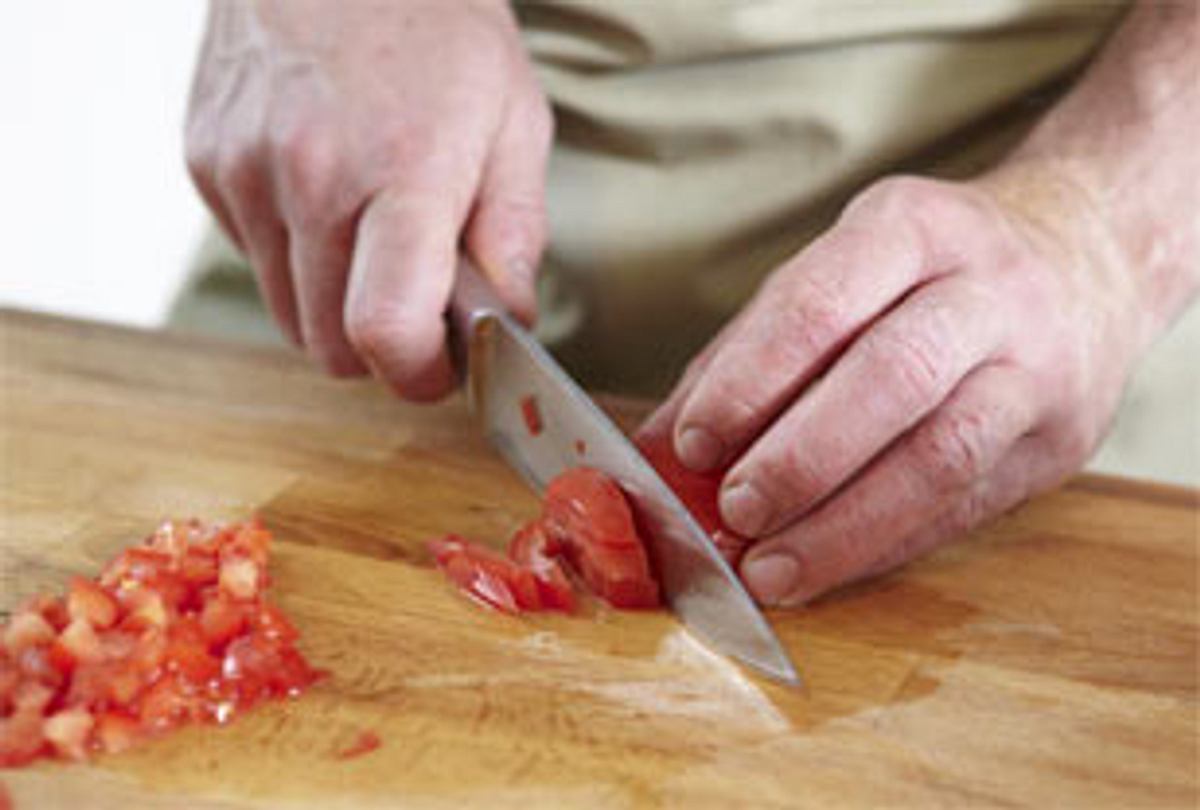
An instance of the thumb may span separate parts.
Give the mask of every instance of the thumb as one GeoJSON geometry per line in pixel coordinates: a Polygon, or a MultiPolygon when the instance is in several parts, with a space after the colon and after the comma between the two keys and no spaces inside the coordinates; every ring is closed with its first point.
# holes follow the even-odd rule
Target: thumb
{"type": "Polygon", "coordinates": [[[536,312],[536,272],[546,240],[545,177],[553,126],[549,110],[540,96],[536,101],[510,113],[499,131],[483,175],[478,196],[464,235],[465,248],[494,286],[498,295],[513,314],[526,323],[532,323],[536,312]]]}

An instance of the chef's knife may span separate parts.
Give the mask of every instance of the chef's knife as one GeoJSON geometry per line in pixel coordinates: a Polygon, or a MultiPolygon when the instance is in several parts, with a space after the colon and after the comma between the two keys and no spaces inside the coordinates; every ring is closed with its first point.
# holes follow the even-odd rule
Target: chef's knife
{"type": "Polygon", "coordinates": [[[451,304],[451,326],[460,369],[465,366],[468,402],[486,437],[539,494],[554,476],[584,463],[615,478],[633,502],[649,535],[650,551],[666,601],[689,629],[720,651],[782,681],[799,685],[799,675],[768,623],[740,581],[681,502],[626,437],[534,338],[509,315],[484,279],[465,258],[460,261],[451,304]]]}

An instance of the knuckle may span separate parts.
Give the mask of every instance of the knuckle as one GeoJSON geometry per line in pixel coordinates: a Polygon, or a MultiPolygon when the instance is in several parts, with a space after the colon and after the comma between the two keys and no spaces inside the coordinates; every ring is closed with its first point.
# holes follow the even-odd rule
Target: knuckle
{"type": "Polygon", "coordinates": [[[989,470],[988,435],[988,421],[986,415],[978,411],[972,410],[943,415],[917,434],[914,449],[920,474],[939,492],[956,490],[982,477],[989,470]]]}
{"type": "Polygon", "coordinates": [[[498,243],[507,246],[532,263],[538,256],[529,254],[539,254],[544,246],[547,238],[547,217],[545,207],[541,200],[512,196],[491,201],[488,205],[490,211],[488,215],[498,243]]]}
{"type": "Polygon", "coordinates": [[[782,364],[791,369],[814,362],[844,340],[850,327],[843,303],[828,285],[808,275],[796,282],[782,295],[775,296],[774,317],[767,319],[767,326],[771,331],[771,339],[763,342],[769,356],[765,359],[773,365],[782,364]]]}
{"type": "Polygon", "coordinates": [[[838,475],[825,460],[827,454],[802,451],[792,442],[777,447],[761,459],[753,476],[755,485],[767,498],[777,514],[798,512],[817,500],[836,486],[838,475]]]}
{"type": "Polygon", "coordinates": [[[399,331],[395,322],[386,311],[375,306],[365,309],[349,311],[345,326],[347,338],[351,345],[363,356],[377,361],[386,356],[392,343],[399,331]]]}
{"type": "Polygon", "coordinates": [[[222,152],[217,159],[214,176],[217,186],[223,193],[237,197],[251,196],[257,191],[259,164],[257,152],[249,147],[235,147],[222,152]]]}
{"type": "Polygon", "coordinates": [[[949,367],[945,355],[949,344],[940,334],[943,330],[933,325],[922,328],[878,328],[867,336],[869,355],[883,372],[883,384],[902,409],[921,412],[947,388],[949,367]]]}
{"type": "Polygon", "coordinates": [[[876,240],[887,239],[893,250],[915,251],[920,255],[935,255],[949,250],[959,237],[956,229],[947,223],[962,222],[962,196],[953,184],[938,180],[910,175],[896,175],[881,180],[869,187],[847,206],[839,222],[847,227],[859,229],[876,240]]]}
{"type": "Polygon", "coordinates": [[[993,505],[985,489],[981,487],[971,487],[959,503],[950,510],[938,523],[939,534],[947,540],[959,537],[969,532],[983,523],[991,516],[993,505]]]}
{"type": "Polygon", "coordinates": [[[186,167],[193,178],[199,180],[210,177],[213,173],[215,161],[215,149],[212,140],[196,135],[190,127],[184,139],[184,158],[186,167]]]}
{"type": "Polygon", "coordinates": [[[945,202],[947,187],[943,182],[913,175],[893,175],[880,180],[863,191],[847,208],[847,215],[864,215],[889,222],[901,218],[914,218],[921,220],[931,217],[945,202]]]}
{"type": "Polygon", "coordinates": [[[300,225],[315,221],[322,221],[330,216],[333,192],[338,176],[338,159],[334,140],[320,127],[296,127],[277,136],[272,145],[273,160],[279,181],[286,196],[289,215],[300,225]]]}

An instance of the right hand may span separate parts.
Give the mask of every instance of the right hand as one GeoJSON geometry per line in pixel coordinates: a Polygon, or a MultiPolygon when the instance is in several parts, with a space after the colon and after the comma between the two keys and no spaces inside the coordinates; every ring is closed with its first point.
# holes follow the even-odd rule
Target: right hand
{"type": "Polygon", "coordinates": [[[284,332],[334,375],[374,372],[405,398],[428,401],[449,391],[455,378],[445,349],[444,316],[460,246],[471,255],[515,314],[529,321],[535,312],[534,274],[545,240],[544,178],[553,124],[506,0],[408,0],[404,3],[331,0],[211,0],[208,29],[199,59],[187,117],[187,162],[195,184],[226,232],[251,260],[265,301],[284,332]]]}

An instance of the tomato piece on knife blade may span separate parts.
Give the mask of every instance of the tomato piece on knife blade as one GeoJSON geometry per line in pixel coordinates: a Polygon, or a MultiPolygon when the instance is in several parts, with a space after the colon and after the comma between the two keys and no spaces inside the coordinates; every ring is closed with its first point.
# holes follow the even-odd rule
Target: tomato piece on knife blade
{"type": "Polygon", "coordinates": [[[116,753],[187,722],[224,722],[266,698],[297,695],[320,677],[293,645],[299,635],[283,613],[266,599],[270,533],[256,521],[213,527],[194,520],[164,524],[140,545],[125,550],[105,567],[97,579],[72,578],[66,597],[38,596],[31,600],[0,627],[0,767],[16,767],[46,756],[79,761],[96,752],[116,753]]]}
{"type": "Polygon", "coordinates": [[[644,543],[638,533],[631,508],[624,494],[614,480],[600,471],[584,466],[566,471],[549,483],[544,501],[542,523],[549,537],[564,548],[566,557],[581,574],[591,590],[614,607],[628,609],[652,608],[659,605],[658,586],[652,574],[644,543]]]}
{"type": "Polygon", "coordinates": [[[521,399],[519,403],[524,423],[528,432],[531,437],[538,437],[542,432],[544,427],[540,409],[536,397],[532,395],[527,395],[521,399]]]}

